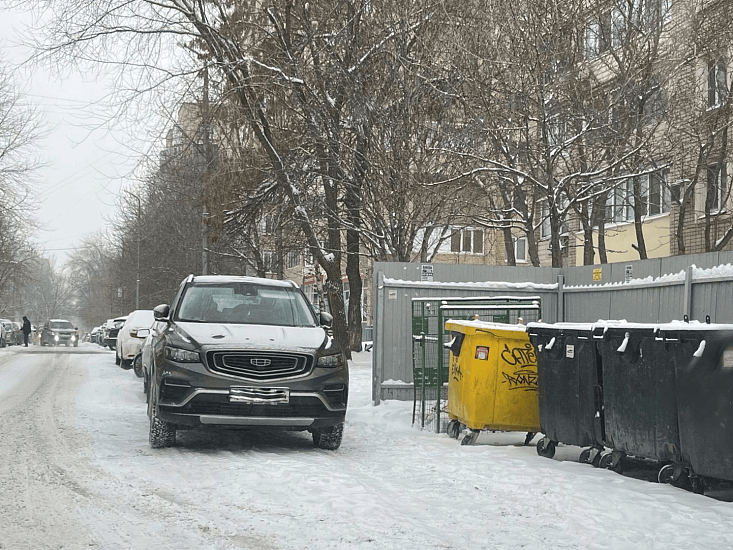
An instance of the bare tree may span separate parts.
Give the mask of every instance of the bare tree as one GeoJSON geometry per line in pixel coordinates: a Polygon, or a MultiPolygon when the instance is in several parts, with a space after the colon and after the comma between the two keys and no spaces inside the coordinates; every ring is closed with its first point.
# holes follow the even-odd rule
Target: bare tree
{"type": "Polygon", "coordinates": [[[34,194],[34,178],[36,169],[41,165],[37,157],[36,144],[41,135],[40,128],[35,111],[23,100],[7,67],[0,66],[0,293],[7,299],[8,285],[12,282],[15,289],[21,286],[23,279],[29,275],[29,270],[37,258],[31,238],[37,226],[34,216],[36,202],[34,194]]]}

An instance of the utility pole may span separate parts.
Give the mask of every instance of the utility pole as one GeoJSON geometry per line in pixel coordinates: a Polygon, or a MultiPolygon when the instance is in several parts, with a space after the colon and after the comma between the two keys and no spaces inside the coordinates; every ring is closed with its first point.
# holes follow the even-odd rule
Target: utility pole
{"type": "Polygon", "coordinates": [[[206,187],[209,177],[212,160],[210,137],[210,120],[209,97],[209,84],[208,63],[206,62],[204,66],[203,77],[203,94],[202,115],[204,155],[204,161],[205,163],[203,175],[201,196],[202,202],[202,275],[208,275],[208,214],[206,202],[206,187]]]}
{"type": "Polygon", "coordinates": [[[141,200],[139,196],[127,190],[125,191],[138,201],[137,220],[137,263],[136,286],[136,310],[140,309],[140,249],[141,235],[140,231],[141,215],[141,200]]]}

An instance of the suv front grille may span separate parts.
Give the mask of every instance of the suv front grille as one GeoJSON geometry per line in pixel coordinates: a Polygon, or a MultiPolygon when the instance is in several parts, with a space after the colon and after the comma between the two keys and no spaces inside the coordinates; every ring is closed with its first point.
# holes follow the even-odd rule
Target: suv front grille
{"type": "Polygon", "coordinates": [[[319,417],[317,418],[337,416],[344,411],[329,411],[318,399],[299,399],[293,398],[289,404],[275,405],[261,405],[226,403],[204,402],[195,400],[182,409],[182,413],[201,415],[217,415],[247,417],[258,416],[277,418],[278,417],[319,417]]]}
{"type": "Polygon", "coordinates": [[[312,368],[313,360],[311,356],[305,355],[270,352],[242,352],[226,351],[218,352],[208,352],[208,366],[214,372],[246,379],[261,381],[276,380],[290,378],[308,374],[312,368]]]}

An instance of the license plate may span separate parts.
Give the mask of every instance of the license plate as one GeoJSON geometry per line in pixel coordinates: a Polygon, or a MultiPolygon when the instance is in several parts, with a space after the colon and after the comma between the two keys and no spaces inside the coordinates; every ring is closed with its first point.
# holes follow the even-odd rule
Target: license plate
{"type": "Polygon", "coordinates": [[[240,387],[230,387],[229,394],[229,401],[236,403],[263,404],[270,404],[274,405],[284,403],[289,403],[289,389],[285,388],[240,387]]]}

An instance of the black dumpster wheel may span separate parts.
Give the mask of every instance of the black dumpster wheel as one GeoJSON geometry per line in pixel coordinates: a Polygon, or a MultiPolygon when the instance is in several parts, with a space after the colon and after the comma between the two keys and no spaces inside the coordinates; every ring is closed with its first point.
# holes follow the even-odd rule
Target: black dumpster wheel
{"type": "Polygon", "coordinates": [[[555,455],[556,442],[552,441],[546,437],[537,442],[536,449],[538,455],[547,458],[551,458],[555,455]]]}
{"type": "Polygon", "coordinates": [[[597,469],[599,463],[601,459],[601,453],[594,447],[588,447],[587,449],[583,449],[580,453],[578,460],[581,464],[593,464],[597,469]],[[596,451],[595,455],[592,451],[596,451]]]}
{"type": "Polygon", "coordinates": [[[580,451],[580,456],[578,457],[578,461],[582,464],[590,464],[590,453],[592,449],[582,449],[584,450],[580,451]]]}
{"type": "Polygon", "coordinates": [[[657,478],[658,483],[667,484],[672,484],[674,480],[674,465],[670,464],[665,465],[659,470],[657,478]]]}
{"type": "Polygon", "coordinates": [[[461,429],[461,425],[459,421],[455,420],[451,420],[447,427],[447,434],[452,438],[457,440],[460,435],[461,429]]]}
{"type": "Polygon", "coordinates": [[[600,468],[601,458],[602,460],[603,453],[601,450],[597,450],[596,454],[595,454],[590,462],[591,465],[596,468],[600,468]]]}
{"type": "Polygon", "coordinates": [[[475,431],[471,430],[461,441],[461,445],[473,445],[476,441],[480,433],[479,431],[475,431]]]}
{"type": "Polygon", "coordinates": [[[605,469],[610,467],[612,464],[612,452],[605,452],[600,454],[600,458],[599,458],[597,467],[605,469]]]}

